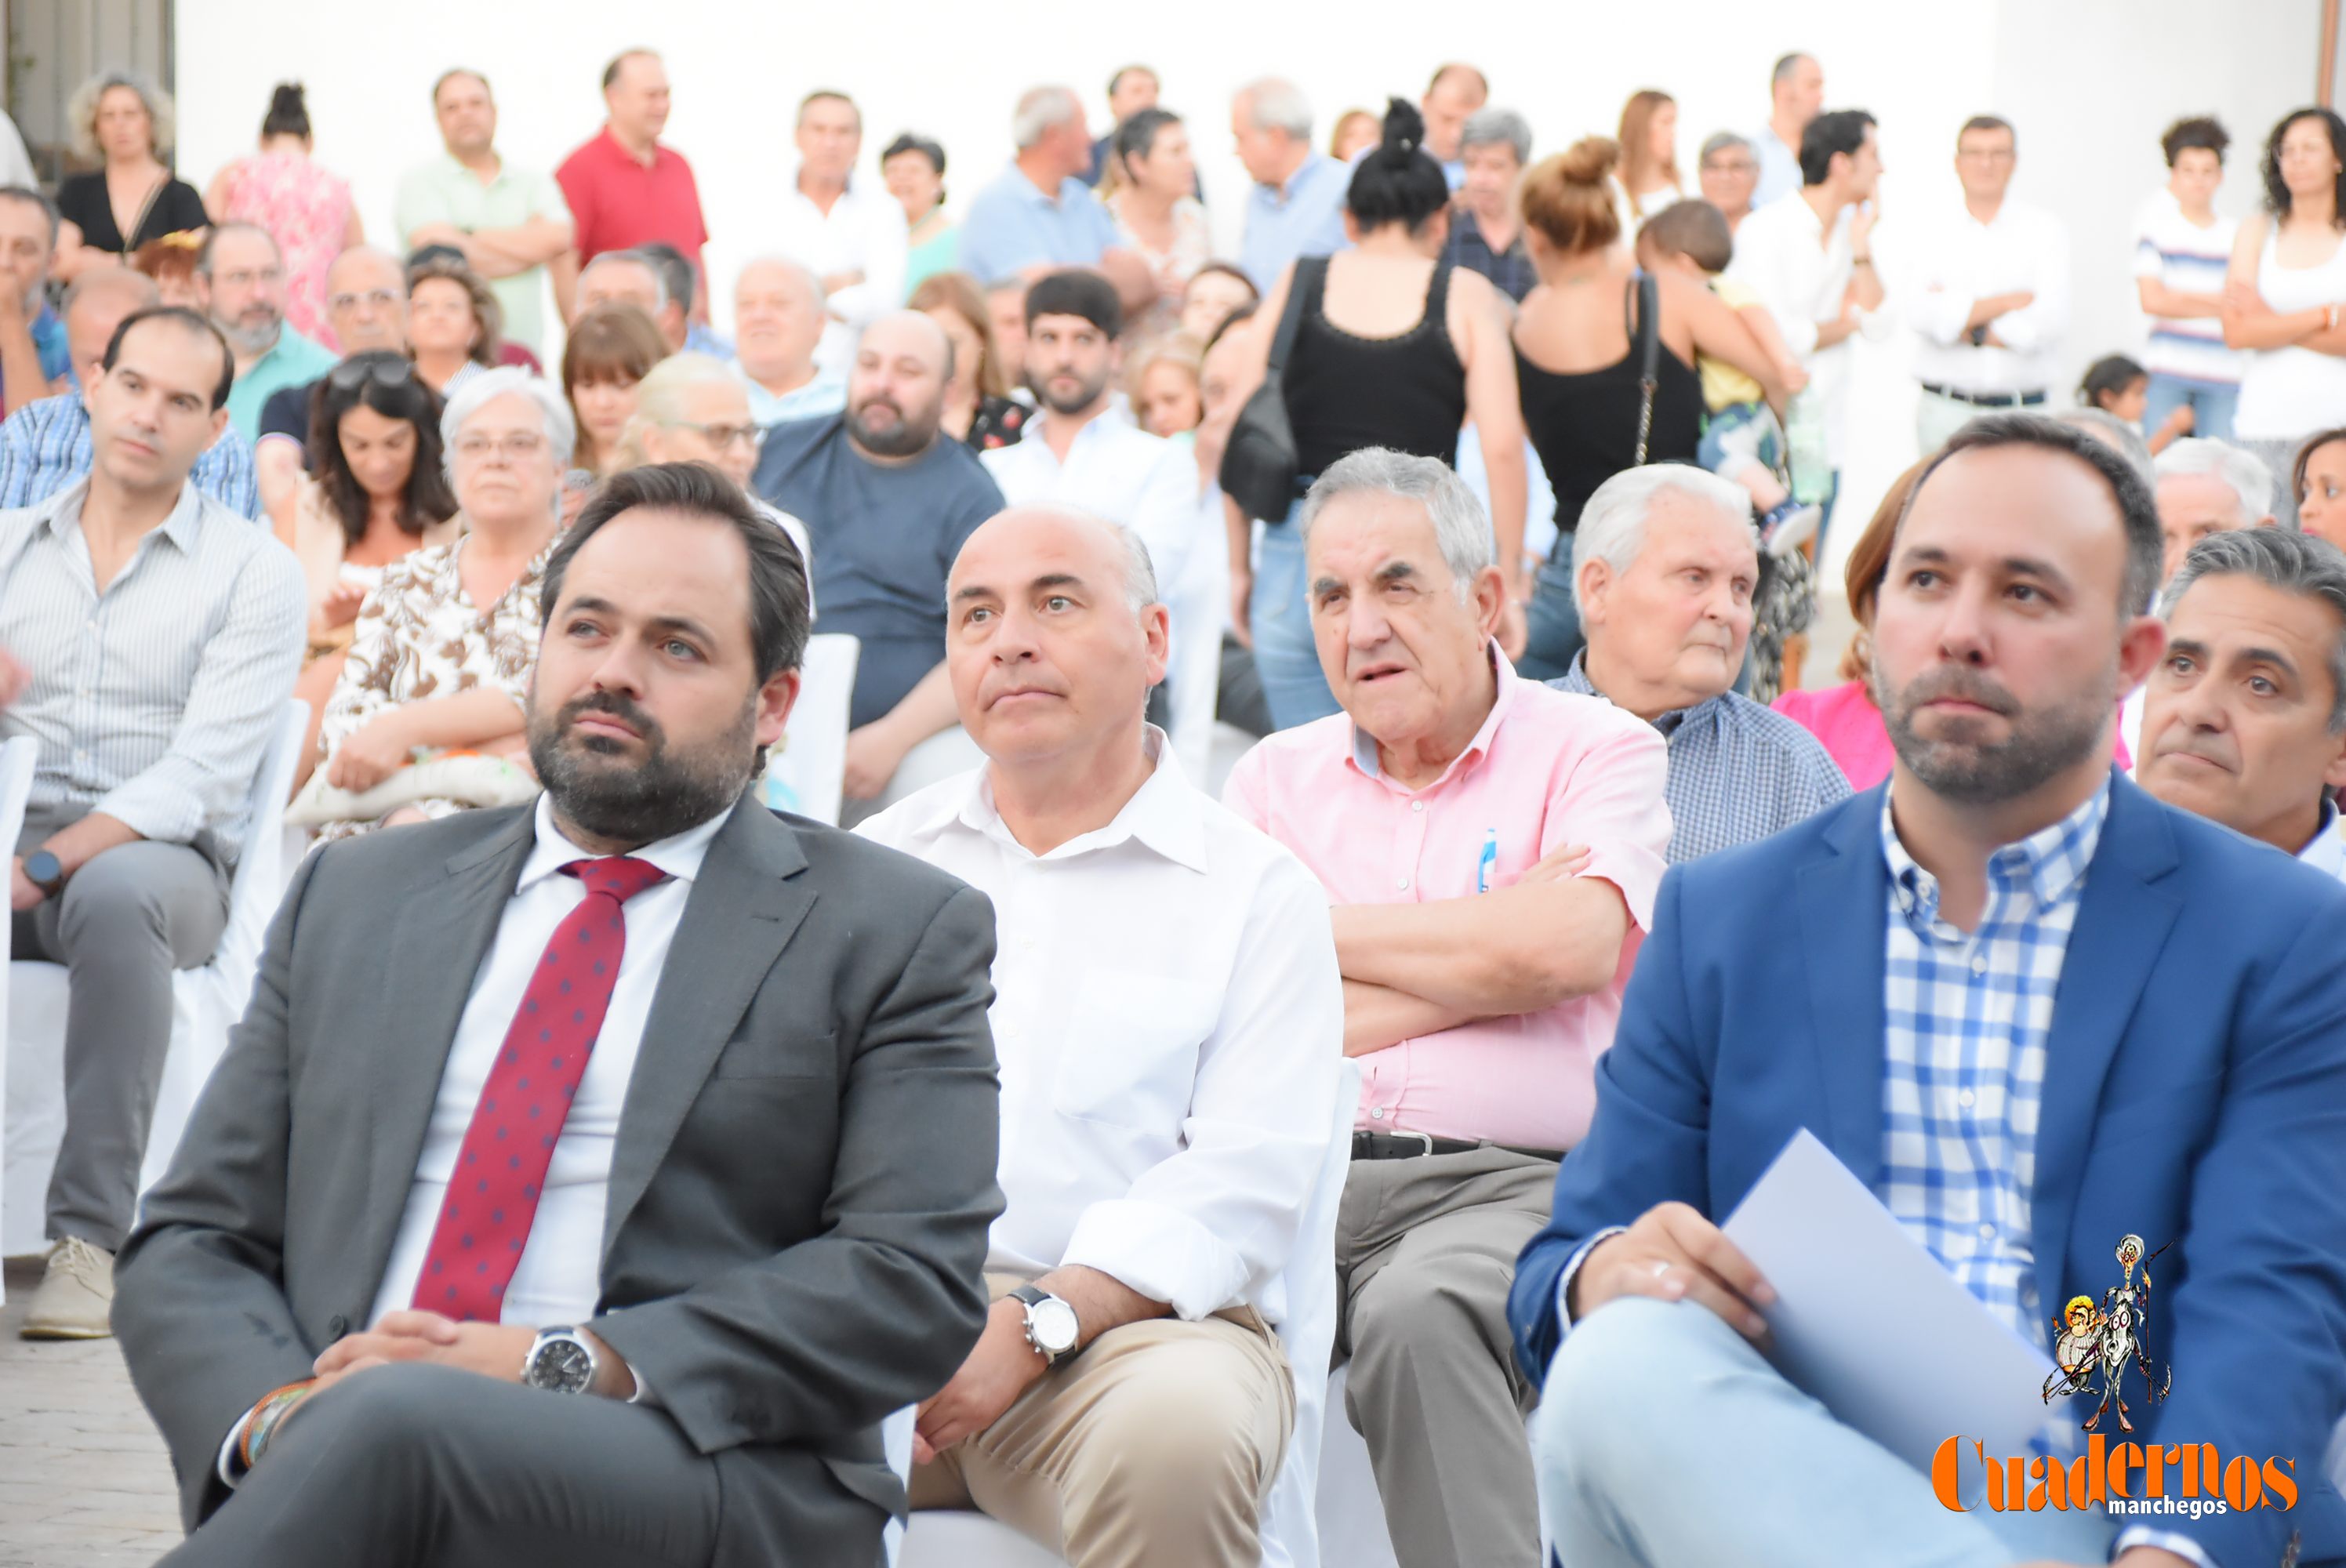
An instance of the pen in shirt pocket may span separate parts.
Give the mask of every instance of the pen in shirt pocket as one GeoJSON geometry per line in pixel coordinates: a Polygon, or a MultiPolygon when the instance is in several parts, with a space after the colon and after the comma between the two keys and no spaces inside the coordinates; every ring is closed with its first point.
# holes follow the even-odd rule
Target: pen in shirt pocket
{"type": "Polygon", "coordinates": [[[1490,891],[1498,854],[1496,829],[1487,829],[1478,860],[1477,874],[1477,894],[1486,893],[1490,891]]]}

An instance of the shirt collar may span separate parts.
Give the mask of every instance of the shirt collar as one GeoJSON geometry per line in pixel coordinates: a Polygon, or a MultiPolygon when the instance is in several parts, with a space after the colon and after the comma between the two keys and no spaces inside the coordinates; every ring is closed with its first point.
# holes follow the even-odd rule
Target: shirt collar
{"type": "MultiPolygon", "coordinates": [[[[1665,711],[1650,721],[1652,727],[1667,738],[1672,737],[1690,719],[1698,716],[1714,715],[1730,701],[1732,692],[1723,692],[1712,697],[1679,709],[1665,711]]],[[[1613,700],[1596,688],[1585,671],[1586,647],[1576,654],[1566,675],[1548,684],[1556,689],[1600,697],[1609,703],[1613,700]]]]}
{"type": "MultiPolygon", "coordinates": [[[[1438,788],[1453,777],[1478,764],[1488,750],[1495,731],[1513,701],[1521,682],[1509,659],[1493,640],[1486,650],[1495,675],[1494,697],[1488,714],[1470,741],[1433,781],[1410,793],[1423,793],[1438,788]]],[[[1387,783],[1389,788],[1402,788],[1383,779],[1378,756],[1378,741],[1349,719],[1351,763],[1363,777],[1387,783]]]]}
{"type": "MultiPolygon", "coordinates": [[[[628,857],[650,863],[671,878],[689,884],[696,878],[709,846],[729,815],[729,809],[683,832],[653,842],[628,852],[628,857]]],[[[550,796],[541,793],[535,809],[536,841],[516,886],[516,892],[525,891],[577,860],[602,858],[567,840],[555,821],[550,796]]]]}
{"type": "MultiPolygon", "coordinates": [[[[2078,891],[2093,856],[2108,810],[2112,789],[2106,777],[2099,788],[2073,812],[2023,840],[1996,848],[1987,859],[1988,880],[1992,887],[2027,888],[2037,910],[2055,906],[2078,891]]],[[[1897,834],[1892,811],[1891,789],[1884,788],[1881,819],[1881,838],[1892,887],[1901,907],[1924,925],[1937,918],[1939,889],[1935,877],[1914,860],[1897,834]]]]}
{"type": "Polygon", "coordinates": [[[2325,796],[2320,825],[2315,834],[2297,853],[2298,860],[2335,878],[2346,880],[2346,837],[2341,837],[2339,827],[2340,813],[2334,802],[2325,796]]]}
{"type": "Polygon", "coordinates": [[[1322,164],[1332,164],[1332,159],[1312,148],[1282,185],[1259,184],[1256,188],[1265,198],[1282,206],[1291,201],[1297,189],[1314,175],[1322,164]]]}
{"type": "Polygon", "coordinates": [[[1209,871],[1203,813],[1209,802],[1188,784],[1163,729],[1145,725],[1144,744],[1154,764],[1153,771],[1107,825],[1068,840],[1038,857],[1021,845],[1001,819],[993,798],[990,764],[971,770],[957,788],[942,791],[935,808],[913,826],[915,833],[934,837],[957,826],[989,839],[1016,855],[1035,861],[1061,860],[1137,840],[1160,856],[1202,875],[1209,871]]]}
{"type": "MultiPolygon", "coordinates": [[[[184,482],[173,508],[157,530],[184,554],[192,555],[197,548],[202,523],[204,497],[191,478],[184,482]]],[[[71,527],[78,526],[91,482],[86,473],[80,480],[56,494],[41,505],[41,521],[53,536],[62,537],[71,527]]]]}

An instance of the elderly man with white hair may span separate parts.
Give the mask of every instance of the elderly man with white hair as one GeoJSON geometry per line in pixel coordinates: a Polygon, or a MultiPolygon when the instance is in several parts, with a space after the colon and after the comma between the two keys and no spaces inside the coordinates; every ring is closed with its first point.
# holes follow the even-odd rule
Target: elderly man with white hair
{"type": "MultiPolygon", "coordinates": [[[[666,331],[664,319],[672,297],[658,263],[651,257],[631,249],[607,251],[586,263],[577,278],[572,322],[596,305],[617,302],[633,304],[666,331]]],[[[670,348],[679,347],[680,340],[674,340],[670,348]]]]}
{"type": "Polygon", "coordinates": [[[2241,446],[2219,440],[2188,437],[2172,443],[2154,462],[2156,500],[2165,545],[2162,582],[2171,581],[2192,547],[2211,535],[2273,524],[2273,473],[2261,459],[2241,446]]]}
{"type": "Polygon", "coordinates": [[[1296,1419],[1295,1373],[1324,1380],[1324,1344],[1309,1366],[1291,1369],[1274,1330],[1286,1307],[1284,1282],[1335,1116],[1344,1010],[1326,896],[1301,864],[1188,781],[1163,731],[1145,722],[1146,694],[1166,673],[1169,626],[1146,547],[1129,529],[1061,505],[1004,510],[971,535],[952,566],[946,662],[960,720],[985,763],[913,795],[857,830],[977,887],[998,911],[991,1021],[1003,1070],[1000,1183],[1008,1205],[991,1230],[986,1329],[958,1373],[918,1411],[913,1507],[977,1507],[1056,1548],[1077,1568],[1256,1563],[1261,1514],[1296,1419]]]}
{"type": "Polygon", "coordinates": [[[743,265],[736,278],[734,300],[735,364],[749,385],[752,417],[763,431],[790,420],[820,417],[840,412],[845,404],[844,366],[833,372],[819,368],[816,356],[827,332],[826,298],[820,280],[805,265],[781,256],[756,257],[743,265]]]}
{"type": "Polygon", "coordinates": [[[1048,86],[1032,88],[1020,97],[1012,121],[1015,155],[1012,164],[977,196],[962,223],[958,265],[975,278],[991,280],[1059,267],[1097,267],[1119,245],[1114,220],[1081,177],[1090,168],[1090,142],[1081,101],[1069,87],[1048,86]]]}
{"type": "Polygon", "coordinates": [[[1308,98],[1291,81],[1268,76],[1242,87],[1232,100],[1232,130],[1239,156],[1254,186],[1249,196],[1239,263],[1260,290],[1267,294],[1290,263],[1303,257],[1326,256],[1349,248],[1342,210],[1351,176],[1349,167],[1319,151],[1312,144],[1313,113],[1308,98]]]}
{"type": "Polygon", "coordinates": [[[1690,465],[1654,464],[1615,474],[1590,496],[1573,543],[1573,582],[1587,643],[1565,676],[1548,683],[1560,691],[1601,697],[1652,726],[1668,740],[1668,796],[1673,829],[1667,858],[1674,864],[1767,837],[1849,796],[1849,781],[1819,741],[1801,726],[1733,690],[1749,644],[1760,565],[1748,495],[1741,486],[1690,465]]]}
{"type": "Polygon", "coordinates": [[[1494,640],[1507,595],[1486,514],[1442,462],[1370,447],[1328,466],[1300,511],[1309,610],[1322,667],[1343,711],[1270,736],[1239,763],[1224,792],[1229,805],[1299,855],[1327,890],[1344,985],[1344,1048],[1363,1071],[1351,1173],[1338,1225],[1339,1351],[1351,1357],[1347,1411],[1367,1441],[1396,1555],[1414,1567],[1535,1568],[1540,1560],[1532,1464],[1522,1423],[1535,1397],[1508,1352],[1504,1308],[1516,1252],[1546,1220],[1557,1164],[1590,1125],[1596,1059],[1610,1045],[1630,964],[1648,926],[1670,834],[1664,742],[1649,725],[1606,703],[1520,679],[1494,640]]]}
{"type": "MultiPolygon", "coordinates": [[[[331,789],[364,797],[424,752],[461,750],[512,757],[526,755],[523,714],[540,634],[539,588],[557,536],[561,479],[576,441],[574,417],[559,388],[518,368],[505,367],[474,375],[449,400],[442,419],[444,453],[464,530],[454,543],[419,549],[387,565],[360,611],[342,676],[325,709],[320,734],[320,769],[331,789]]],[[[447,816],[474,802],[418,792],[393,807],[323,824],[319,842],[349,837],[373,828],[447,816]]]]}

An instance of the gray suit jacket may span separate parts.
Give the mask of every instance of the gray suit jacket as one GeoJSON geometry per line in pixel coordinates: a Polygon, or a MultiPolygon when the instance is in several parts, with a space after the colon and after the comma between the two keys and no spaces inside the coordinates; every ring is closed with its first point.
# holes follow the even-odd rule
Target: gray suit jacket
{"type": "MultiPolygon", "coordinates": [[[[983,1258],[997,1214],[998,1084],[987,1019],[994,930],[984,896],[910,857],[744,801],[712,840],[661,975],[617,1135],[595,1331],[638,1369],[688,1440],[718,1464],[725,1499],[717,1564],[874,1563],[885,1513],[903,1502],[877,1438],[881,1417],[942,1387],[974,1345],[984,1321],[983,1258]]],[[[459,1017],[534,841],[532,808],[479,811],[331,845],[301,866],[274,921],[251,1001],[171,1166],[119,1257],[114,1323],[138,1389],[169,1445],[190,1529],[227,1499],[213,1468],[223,1439],[257,1398],[303,1375],[324,1346],[364,1326],[386,1266],[459,1017]]]]}

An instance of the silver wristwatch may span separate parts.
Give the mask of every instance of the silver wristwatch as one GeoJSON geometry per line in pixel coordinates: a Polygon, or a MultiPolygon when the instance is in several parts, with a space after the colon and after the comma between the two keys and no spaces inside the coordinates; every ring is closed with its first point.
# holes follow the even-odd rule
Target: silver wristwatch
{"type": "Polygon", "coordinates": [[[521,1381],[526,1386],[558,1393],[585,1394],[594,1388],[599,1370],[599,1362],[592,1345],[571,1326],[546,1328],[539,1332],[524,1359],[521,1381]]]}
{"type": "Polygon", "coordinates": [[[1022,1303],[1025,1309],[1025,1331],[1029,1344],[1044,1358],[1047,1365],[1055,1366],[1075,1349],[1079,1337],[1079,1323],[1074,1308],[1068,1302],[1033,1285],[1023,1285],[1010,1292],[1010,1298],[1022,1303]]]}

